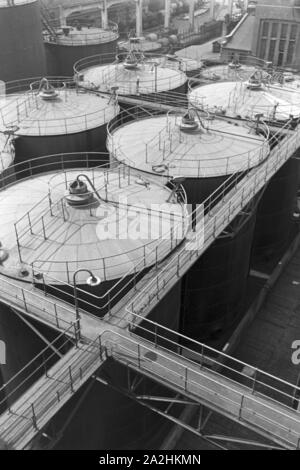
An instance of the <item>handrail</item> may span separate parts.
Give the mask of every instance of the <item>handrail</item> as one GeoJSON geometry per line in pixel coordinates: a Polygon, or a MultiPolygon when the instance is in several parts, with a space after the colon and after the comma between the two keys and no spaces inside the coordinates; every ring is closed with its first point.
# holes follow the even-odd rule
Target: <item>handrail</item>
{"type": "MultiPolygon", "coordinates": [[[[12,446],[22,439],[24,432],[28,433],[30,429],[35,434],[39,428],[39,423],[48,413],[54,407],[68,395],[73,394],[83,379],[83,375],[91,374],[106,358],[111,356],[120,362],[146,372],[150,371],[153,378],[163,379],[164,383],[181,389],[183,395],[191,393],[197,401],[198,394],[194,391],[200,389],[209,396],[212,390],[220,398],[237,406],[237,415],[243,420],[243,409],[253,410],[253,406],[257,405],[267,411],[264,413],[255,411],[257,417],[262,418],[265,422],[276,426],[286,433],[292,441],[281,435],[281,439],[288,444],[296,446],[299,444],[299,434],[285,424],[287,419],[289,423],[299,425],[299,420],[296,414],[286,413],[290,408],[266,394],[256,390],[242,383],[242,389],[233,387],[241,384],[229,378],[222,376],[229,381],[222,384],[222,390],[216,392],[220,384],[218,378],[222,374],[206,368],[203,362],[200,371],[198,363],[177,353],[173,350],[167,350],[159,344],[124,334],[119,330],[107,329],[86,346],[77,345],[80,356],[76,355],[64,360],[60,368],[53,374],[48,375],[47,370],[48,383],[35,386],[34,401],[26,406],[22,403],[14,407],[12,424],[8,427],[11,417],[9,413],[2,416],[1,422],[3,430],[1,437],[7,444],[12,446]],[[158,359],[154,362],[144,351],[153,352],[153,347],[158,359]],[[278,403],[282,408],[277,410],[271,403],[278,403]],[[265,402],[258,398],[259,396],[270,400],[270,404],[265,402]],[[119,341],[111,343],[114,337],[118,337],[119,341]],[[150,370],[146,367],[151,364],[150,370]],[[206,385],[202,382],[205,378],[206,385]],[[47,400],[43,399],[47,394],[47,400]],[[274,418],[274,412],[278,419],[274,418]],[[158,362],[159,368],[155,367],[158,362]],[[269,410],[273,412],[268,415],[269,410]],[[54,390],[50,391],[53,385],[54,390]],[[24,420],[26,424],[24,429],[24,420]]],[[[182,344],[177,343],[179,350],[183,350],[182,344]]],[[[209,361],[215,362],[210,356],[209,361]]]]}
{"type": "MultiPolygon", "coordinates": [[[[26,126],[33,130],[29,131],[29,134],[34,133],[34,135],[44,135],[45,131],[44,127],[47,126],[46,131],[48,133],[55,132],[56,134],[77,132],[81,130],[88,130],[94,127],[101,125],[116,116],[119,110],[118,105],[109,101],[107,96],[97,93],[98,99],[107,100],[107,105],[98,109],[74,116],[49,118],[30,118],[30,111],[38,109],[38,90],[32,88],[39,81],[29,82],[27,78],[22,84],[23,88],[27,82],[31,89],[27,90],[22,93],[14,94],[14,82],[8,85],[10,91],[7,102],[0,107],[0,123],[2,120],[2,126],[16,126],[20,124],[26,123],[26,126]]],[[[65,81],[61,80],[50,79],[49,82],[56,87],[64,83],[66,86],[58,91],[67,99],[71,92],[78,94],[83,93],[83,89],[78,87],[74,81],[68,80],[65,81]]],[[[23,133],[17,128],[14,133],[16,135],[23,133]]]]}
{"type": "Polygon", "coordinates": [[[59,355],[64,356],[66,347],[77,346],[78,344],[78,333],[76,324],[73,323],[63,331],[49,344],[45,347],[24,366],[4,384],[0,388],[0,395],[4,396],[4,398],[0,400],[0,406],[5,404],[8,400],[11,404],[11,400],[19,390],[23,388],[26,383],[29,387],[32,379],[36,378],[36,374],[41,375],[52,367],[54,359],[59,355]],[[23,377],[27,370],[29,374],[23,377]],[[34,367],[36,363],[38,363],[38,367],[34,367]],[[16,386],[12,385],[17,381],[16,386]],[[75,340],[72,337],[74,334],[75,340]],[[62,338],[64,342],[61,342],[62,338]]]}
{"type": "MultiPolygon", "coordinates": [[[[178,139],[178,145],[184,141],[184,134],[181,135],[177,123],[177,119],[183,115],[178,113],[174,110],[170,116],[175,118],[175,123],[173,129],[170,129],[171,123],[168,118],[170,113],[164,115],[159,111],[152,111],[152,117],[166,117],[166,126],[159,131],[158,134],[153,136],[151,140],[145,142],[145,151],[142,152],[145,158],[143,163],[164,163],[169,155],[172,155],[172,162],[177,161],[175,151],[171,147],[175,140],[178,139]],[[155,149],[152,153],[158,160],[149,162],[148,151],[149,147],[155,149]],[[165,130],[168,135],[168,140],[160,137],[165,130]],[[170,142],[170,152],[166,154],[167,149],[166,142],[170,142]],[[174,130],[178,130],[179,134],[174,134],[174,130]]],[[[130,159],[127,153],[126,155],[121,146],[115,146],[114,132],[120,128],[132,124],[132,120],[139,121],[149,119],[149,116],[140,116],[136,112],[137,107],[133,107],[126,111],[121,112],[117,117],[108,124],[107,129],[107,141],[108,149],[115,159],[128,165],[132,168],[138,169],[136,162],[130,159]],[[128,124],[124,120],[129,112],[133,118],[128,124]]],[[[266,124],[262,120],[260,128],[265,131],[265,140],[261,142],[261,149],[258,163],[256,156],[258,152],[258,148],[227,157],[226,161],[221,161],[220,165],[223,170],[222,174],[224,174],[224,167],[227,171],[225,173],[230,173],[231,164],[239,156],[245,162],[244,158],[247,154],[248,169],[252,168],[252,158],[255,162],[255,165],[261,163],[266,158],[269,148],[268,139],[270,135],[270,131],[266,124]]],[[[195,164],[192,169],[193,176],[197,176],[195,172],[198,170],[198,176],[200,176],[200,171],[210,170],[210,167],[217,171],[217,167],[214,163],[215,161],[219,162],[220,158],[211,158],[201,161],[198,156],[194,158],[188,158],[180,159],[180,170],[191,170],[191,166],[185,165],[185,162],[192,162],[195,164]]],[[[161,175],[163,177],[172,177],[168,167],[161,175]]],[[[214,117],[209,115],[208,122],[213,122],[214,117]]],[[[219,132],[218,129],[212,129],[215,133],[219,132]]]]}
{"type": "MultiPolygon", "coordinates": [[[[236,187],[241,180],[243,173],[247,174],[249,170],[247,164],[245,166],[225,180],[223,184],[212,193],[203,203],[204,211],[201,206],[201,212],[199,212],[199,208],[194,210],[192,214],[190,214],[187,220],[187,224],[191,226],[194,217],[203,219],[205,213],[209,224],[211,225],[211,221],[216,219],[210,215],[214,207],[227,192],[236,187]]],[[[97,297],[99,302],[105,299],[107,300],[100,308],[96,303],[95,307],[99,310],[104,310],[108,309],[108,314],[110,314],[115,299],[118,299],[121,293],[126,291],[127,288],[139,280],[142,274],[145,273],[145,263],[143,259],[135,265],[134,274],[132,276],[132,268],[118,280],[104,295],[97,297]]],[[[149,257],[158,258],[157,253],[157,245],[154,250],[146,255],[149,257]]],[[[178,259],[180,259],[180,255],[184,252],[185,248],[183,247],[178,253],[178,259]]],[[[277,137],[277,133],[270,139],[276,143],[277,137]]],[[[259,173],[259,166],[251,172],[259,173]]],[[[214,224],[212,230],[214,235],[215,233],[216,221],[214,224]]],[[[147,296],[148,293],[143,288],[142,292],[147,296]]],[[[268,160],[269,161],[272,157],[272,152],[268,160]]]]}
{"type": "MultiPolygon", "coordinates": [[[[278,143],[277,147],[271,151],[269,158],[263,163],[261,167],[256,167],[249,172],[247,180],[251,193],[257,191],[258,179],[266,182],[268,171],[276,171],[280,161],[286,161],[290,156],[289,152],[291,145],[296,150],[300,142],[300,127],[298,126],[291,137],[286,137],[278,143]],[[253,187],[250,186],[250,181],[253,181],[253,187]],[[266,170],[262,173],[262,167],[266,170]],[[287,151],[282,150],[287,147],[287,151]]],[[[228,178],[208,199],[209,210],[206,212],[205,221],[206,221],[205,230],[206,239],[200,251],[203,251],[215,238],[218,228],[223,225],[222,215],[226,217],[225,209],[219,210],[215,215],[210,214],[211,206],[217,204],[220,198],[220,194],[224,196],[229,190],[228,185],[231,189],[236,188],[238,191],[238,184],[243,181],[239,179],[234,174],[233,177],[228,178]]],[[[167,271],[172,272],[171,266],[174,261],[172,258],[157,275],[153,277],[135,297],[130,303],[130,310],[133,314],[136,310],[135,303],[140,303],[143,309],[148,303],[144,301],[148,297],[150,303],[151,285],[154,289],[158,296],[160,287],[159,279],[164,276],[163,285],[163,289],[171,279],[167,280],[167,271]]],[[[179,271],[182,261],[180,257],[184,258],[186,255],[184,247],[176,253],[177,265],[177,271],[179,271]]],[[[245,188],[239,189],[239,193],[236,193],[236,199],[241,191],[242,201],[244,196],[245,188]]],[[[199,210],[195,208],[196,216],[200,215],[199,210]]],[[[198,249],[195,254],[198,256],[198,249]]]]}

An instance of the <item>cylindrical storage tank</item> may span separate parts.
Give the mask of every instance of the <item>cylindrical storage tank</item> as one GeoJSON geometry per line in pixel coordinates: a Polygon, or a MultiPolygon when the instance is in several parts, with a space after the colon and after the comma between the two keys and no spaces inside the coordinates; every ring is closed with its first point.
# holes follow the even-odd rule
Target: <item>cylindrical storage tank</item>
{"type": "Polygon", "coordinates": [[[42,288],[46,287],[66,296],[66,300],[73,300],[74,291],[70,287],[73,283],[73,277],[76,272],[76,284],[81,290],[83,307],[89,309],[90,305],[85,302],[84,291],[91,291],[97,300],[97,312],[92,304],[93,313],[103,316],[132,286],[135,278],[137,279],[152,266],[168,255],[182,240],[187,229],[185,218],[186,214],[185,204],[177,202],[177,193],[126,167],[120,166],[116,169],[102,168],[81,168],[43,174],[22,180],[2,190],[0,194],[0,209],[3,213],[0,240],[8,255],[1,265],[1,271],[9,272],[11,276],[31,282],[42,288]],[[102,281],[91,289],[86,283],[87,273],[76,271],[89,268],[102,281]],[[28,277],[24,278],[23,267],[28,266],[28,277]],[[40,242],[36,244],[34,251],[30,248],[38,238],[40,242]],[[1,204],[1,196],[7,204],[1,204]],[[43,273],[43,282],[38,274],[43,273]],[[26,221],[22,216],[26,213],[26,221]],[[15,236],[11,235],[15,228],[15,236]]]}
{"type": "MultiPolygon", "coordinates": [[[[34,284],[49,293],[74,303],[75,291],[81,308],[92,309],[94,315],[103,316],[154,264],[159,263],[175,249],[184,238],[187,230],[187,215],[183,190],[171,190],[136,171],[123,166],[115,168],[79,168],[45,174],[18,181],[0,191],[0,213],[3,220],[0,229],[0,238],[8,255],[1,265],[0,272],[23,282],[24,286],[34,284]]],[[[79,414],[70,425],[70,434],[66,433],[61,445],[73,448],[147,448],[152,445],[157,446],[164,433],[166,421],[101,384],[94,385],[84,397],[85,388],[79,391],[54,420],[55,426],[63,425],[81,398],[85,397],[78,410],[79,414]]],[[[180,285],[166,297],[163,308],[157,307],[155,320],[172,329],[178,329],[180,304],[180,285]]],[[[104,368],[115,386],[126,387],[128,377],[126,368],[109,361],[104,368]]],[[[21,340],[18,345],[19,350],[26,356],[29,345],[21,340]]],[[[147,380],[147,391],[159,390],[156,385],[147,380]]]]}
{"type": "Polygon", "coordinates": [[[2,46],[0,52],[0,80],[9,81],[20,79],[30,76],[38,76],[46,74],[46,62],[45,51],[43,41],[39,2],[36,0],[15,0],[11,2],[4,0],[0,2],[0,43],[2,46]]]}
{"type": "MultiPolygon", "coordinates": [[[[247,82],[225,82],[217,84],[211,84],[196,88],[190,93],[189,99],[191,103],[200,108],[213,109],[218,111],[225,116],[231,117],[235,120],[253,118],[258,115],[270,125],[271,132],[280,139],[287,129],[282,127],[285,123],[289,132],[294,128],[300,116],[300,92],[293,89],[274,85],[265,86],[258,80],[256,89],[251,79],[247,82]],[[289,125],[290,117],[294,117],[291,126],[289,125]]],[[[261,268],[268,261],[275,261],[282,255],[282,251],[290,240],[292,227],[292,217],[295,207],[295,202],[298,186],[299,163],[295,160],[291,160],[274,176],[266,187],[257,211],[257,223],[255,231],[252,262],[261,268]]]]}
{"type": "Polygon", "coordinates": [[[280,259],[291,240],[292,229],[295,225],[293,218],[294,211],[295,213],[297,189],[299,185],[299,162],[294,158],[290,158],[285,164],[274,176],[267,185],[261,201],[258,206],[257,217],[253,246],[253,256],[252,263],[254,267],[259,268],[271,262],[271,266],[280,259]]]}
{"type": "Polygon", "coordinates": [[[80,86],[87,89],[108,92],[115,88],[119,97],[131,95],[150,95],[154,93],[165,93],[173,91],[183,93],[186,91],[187,77],[182,71],[163,66],[160,60],[146,56],[142,53],[134,51],[127,53],[119,53],[115,62],[108,65],[98,65],[103,64],[103,60],[100,56],[89,57],[78,62],[74,65],[75,76],[80,86]]]}
{"type": "MultiPolygon", "coordinates": [[[[172,114],[149,117],[119,126],[117,120],[109,126],[108,147],[113,159],[121,160],[129,166],[143,171],[148,175],[162,181],[179,180],[185,189],[188,203],[195,205],[204,203],[204,212],[208,207],[210,197],[219,187],[231,174],[244,174],[250,169],[260,164],[269,155],[269,147],[265,138],[257,135],[247,127],[235,126],[220,119],[206,120],[190,113],[184,117],[172,114]]],[[[248,275],[255,211],[249,208],[249,215],[241,214],[194,265],[184,279],[183,299],[184,311],[184,333],[197,339],[209,342],[220,341],[241,312],[248,275]],[[242,252],[243,260],[239,260],[242,252]]]]}
{"type": "Polygon", "coordinates": [[[210,84],[194,88],[189,95],[189,100],[191,104],[198,108],[218,113],[231,118],[256,119],[257,115],[260,115],[262,119],[276,129],[279,128],[293,117],[297,120],[300,116],[300,93],[294,90],[276,85],[265,85],[261,80],[260,72],[258,75],[254,76],[247,81],[232,81],[210,84]]]}
{"type": "Polygon", "coordinates": [[[31,158],[61,153],[92,151],[105,151],[106,131],[106,124],[118,113],[118,105],[107,97],[90,93],[83,89],[78,89],[70,79],[48,79],[44,78],[40,80],[27,80],[6,84],[6,95],[0,96],[0,127],[4,132],[10,131],[14,137],[15,155],[15,163],[21,163],[31,158]]]}
{"type": "Polygon", "coordinates": [[[73,76],[73,67],[75,63],[82,58],[98,54],[114,53],[117,45],[117,41],[119,37],[117,24],[109,23],[108,28],[104,29],[92,27],[89,28],[85,27],[78,28],[74,27],[66,27],[58,29],[54,28],[55,35],[45,32],[44,36],[48,69],[48,74],[52,75],[73,76]]]}
{"type": "Polygon", "coordinates": [[[200,80],[204,82],[217,81],[243,81],[248,80],[259,68],[262,72],[262,76],[265,78],[270,77],[269,72],[273,72],[271,70],[267,70],[267,63],[261,59],[252,56],[240,54],[237,54],[232,56],[229,62],[215,65],[204,57],[202,57],[204,64],[207,62],[207,66],[203,67],[199,76],[200,80]]]}

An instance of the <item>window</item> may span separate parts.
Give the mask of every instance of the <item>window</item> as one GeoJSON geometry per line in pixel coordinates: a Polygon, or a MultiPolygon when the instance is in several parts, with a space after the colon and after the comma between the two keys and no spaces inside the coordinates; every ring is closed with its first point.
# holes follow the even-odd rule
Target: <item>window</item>
{"type": "Polygon", "coordinates": [[[265,58],[266,52],[267,39],[263,39],[261,40],[260,51],[260,56],[263,60],[265,58]]]}
{"type": "Polygon", "coordinates": [[[269,61],[273,62],[274,58],[275,49],[276,45],[276,40],[272,40],[271,39],[269,48],[268,61],[269,61]]]}
{"type": "Polygon", "coordinates": [[[265,37],[269,36],[268,35],[269,29],[269,23],[267,22],[263,22],[262,32],[262,36],[265,37]]]}
{"type": "Polygon", "coordinates": [[[286,38],[287,36],[288,26],[289,25],[285,23],[281,25],[281,38],[286,38]]]}
{"type": "Polygon", "coordinates": [[[277,38],[278,32],[278,25],[279,27],[278,23],[273,23],[272,26],[271,33],[271,37],[273,38],[277,38]]]}
{"type": "Polygon", "coordinates": [[[293,60],[294,53],[295,47],[295,43],[294,41],[290,41],[288,47],[287,55],[286,64],[291,65],[293,60]]]}
{"type": "Polygon", "coordinates": [[[294,39],[295,41],[297,34],[297,29],[298,29],[296,24],[294,24],[291,26],[290,39],[294,39]]]}

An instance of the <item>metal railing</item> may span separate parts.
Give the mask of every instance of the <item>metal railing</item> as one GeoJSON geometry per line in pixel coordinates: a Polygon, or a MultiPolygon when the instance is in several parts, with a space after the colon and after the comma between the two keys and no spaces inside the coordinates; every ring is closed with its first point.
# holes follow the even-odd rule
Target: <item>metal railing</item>
{"type": "Polygon", "coordinates": [[[49,20],[47,22],[44,14],[44,26],[45,28],[43,37],[46,43],[68,46],[80,46],[96,44],[102,44],[117,40],[119,38],[118,25],[110,20],[106,29],[97,28],[95,27],[90,28],[83,26],[79,28],[68,26],[57,27],[56,22],[49,20]]]}
{"type": "MultiPolygon", "coordinates": [[[[187,251],[185,246],[176,252],[159,272],[144,286],[130,303],[130,312],[135,313],[139,313],[150,306],[154,298],[160,298],[161,291],[165,291],[168,286],[173,284],[174,280],[178,279],[185,270],[185,266],[189,266],[192,259],[196,260],[211,244],[222,231],[238,213],[259,191],[265,184],[291,156],[300,146],[300,129],[299,125],[291,136],[286,136],[271,152],[268,159],[259,166],[246,173],[247,176],[241,179],[241,173],[232,175],[212,194],[204,202],[204,231],[201,246],[197,247],[193,250],[187,251]]],[[[203,217],[203,207],[196,208],[194,216],[197,221],[203,217]]],[[[272,139],[276,139],[276,134],[272,139]]]]}
{"type": "Polygon", "coordinates": [[[129,338],[118,332],[104,332],[101,336],[101,342],[106,346],[107,354],[123,364],[133,368],[161,383],[168,388],[173,388],[185,396],[194,397],[194,401],[203,400],[223,414],[234,416],[240,421],[253,425],[259,429],[265,431],[294,448],[300,449],[300,414],[292,409],[291,405],[298,405],[300,388],[279,379],[251,366],[198,343],[199,352],[183,346],[177,341],[171,341],[162,336],[155,335],[155,349],[153,349],[153,341],[143,340],[137,336],[129,338]],[[239,369],[245,370],[250,367],[249,372],[254,374],[252,378],[239,369]],[[171,344],[171,349],[161,346],[159,342],[171,344]],[[277,389],[274,384],[289,390],[289,392],[277,389]],[[105,341],[106,334],[112,338],[105,341]],[[217,355],[216,359],[210,354],[217,355]],[[272,385],[264,382],[271,381],[272,385]],[[189,358],[190,353],[194,359],[189,358]]]}
{"type": "MultiPolygon", "coordinates": [[[[169,167],[169,161],[173,164],[177,162],[180,168],[180,175],[189,175],[195,177],[210,175],[210,171],[213,170],[213,175],[225,175],[238,171],[238,166],[244,167],[246,162],[249,169],[263,162],[268,155],[269,151],[269,130],[262,120],[260,124],[260,130],[264,131],[265,139],[261,141],[261,146],[246,152],[233,155],[226,158],[210,158],[206,160],[202,154],[201,159],[197,153],[193,159],[192,153],[187,158],[184,151],[179,153],[177,158],[176,151],[176,146],[182,145],[190,139],[190,134],[186,135],[180,131],[180,120],[184,114],[178,114],[175,110],[164,115],[158,110],[152,110],[148,115],[140,117],[137,106],[125,111],[121,112],[117,117],[108,124],[107,130],[108,137],[107,142],[108,149],[114,158],[116,158],[119,162],[123,162],[133,168],[138,168],[141,164],[145,171],[155,173],[155,165],[159,165],[164,164],[164,170],[156,173],[159,176],[171,178],[174,174],[174,169],[169,167]],[[145,143],[141,153],[144,160],[141,158],[134,162],[124,150],[121,145],[117,143],[114,135],[117,130],[123,126],[132,125],[132,121],[137,121],[146,120],[153,117],[158,118],[165,118],[166,124],[161,126],[161,130],[145,143]],[[129,112],[133,120],[126,124],[126,117],[127,117],[129,112]],[[182,153],[184,153],[185,158],[179,158],[182,153]]],[[[201,117],[206,124],[208,130],[218,133],[218,129],[213,127],[214,117],[209,115],[201,117]]],[[[230,137],[230,132],[222,131],[230,137]]],[[[238,137],[243,138],[243,134],[238,137]]]]}
{"type": "MultiPolygon", "coordinates": [[[[2,432],[1,437],[9,446],[24,447],[45,424],[53,414],[77,389],[109,356],[136,370],[196,401],[203,400],[222,413],[256,427],[258,431],[266,431],[274,437],[281,440],[285,445],[299,448],[300,440],[300,419],[294,407],[299,401],[300,388],[200,343],[192,340],[153,322],[147,321],[149,328],[139,328],[137,333],[148,335],[146,340],[139,336],[125,334],[119,329],[108,329],[87,345],[77,344],[68,357],[68,352],[60,361],[59,365],[49,370],[48,359],[42,361],[31,374],[43,371],[47,380],[36,384],[33,390],[31,403],[25,405],[21,399],[0,418],[2,432]],[[182,344],[183,340],[188,341],[188,346],[182,344]]],[[[23,383],[10,391],[11,395],[16,392],[23,383]]]]}
{"type": "MultiPolygon", "coordinates": [[[[19,82],[7,83],[7,101],[0,106],[0,119],[4,128],[15,128],[14,134],[18,135],[20,126],[27,129],[22,133],[26,133],[40,136],[45,134],[54,135],[78,132],[92,129],[101,126],[117,115],[119,109],[116,103],[110,103],[107,96],[102,96],[97,93],[97,100],[106,100],[106,106],[99,106],[99,109],[88,111],[82,114],[66,117],[45,118],[29,117],[32,113],[40,109],[41,103],[39,96],[39,90],[40,80],[29,81],[29,79],[19,82]],[[28,85],[27,89],[24,87],[28,85]]],[[[86,90],[78,87],[76,83],[70,79],[49,78],[49,83],[57,90],[62,101],[67,103],[71,100],[76,100],[86,90]]]]}
{"type": "MultiPolygon", "coordinates": [[[[92,375],[102,363],[103,349],[98,337],[94,341],[85,346],[81,343],[66,353],[59,363],[49,370],[46,366],[45,375],[46,379],[39,382],[34,388],[34,393],[29,402],[23,403],[22,399],[14,405],[4,414],[0,417],[1,435],[1,439],[6,443],[9,448],[23,448],[30,442],[35,435],[49,420],[54,412],[62,407],[65,402],[72,396],[85,381],[89,379],[92,375]]],[[[45,362],[38,366],[38,372],[41,372],[45,362]]]]}
{"type": "Polygon", "coordinates": [[[23,283],[5,278],[6,277],[1,276],[0,281],[1,293],[0,291],[1,300],[5,303],[23,310],[27,313],[33,316],[37,315],[41,321],[58,329],[64,329],[73,324],[76,323],[76,314],[73,308],[66,303],[45,296],[43,293],[33,289],[28,283],[23,283]]]}

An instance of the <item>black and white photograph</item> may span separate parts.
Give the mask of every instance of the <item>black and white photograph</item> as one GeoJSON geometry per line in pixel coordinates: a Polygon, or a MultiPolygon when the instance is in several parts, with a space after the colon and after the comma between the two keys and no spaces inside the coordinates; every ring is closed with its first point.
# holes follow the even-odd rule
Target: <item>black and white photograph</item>
{"type": "MultiPolygon", "coordinates": [[[[281,451],[300,450],[300,0],[0,0],[0,451],[66,451],[67,465],[82,465],[89,469],[105,466],[134,469],[146,465],[225,466],[242,460],[234,451],[248,452],[244,462],[257,467],[257,454],[250,451],[278,451],[269,454],[279,466],[281,451]]],[[[27,452],[19,462],[39,465],[46,464],[37,453],[27,452]]],[[[52,453],[54,465],[62,464],[60,454],[52,453]]]]}

